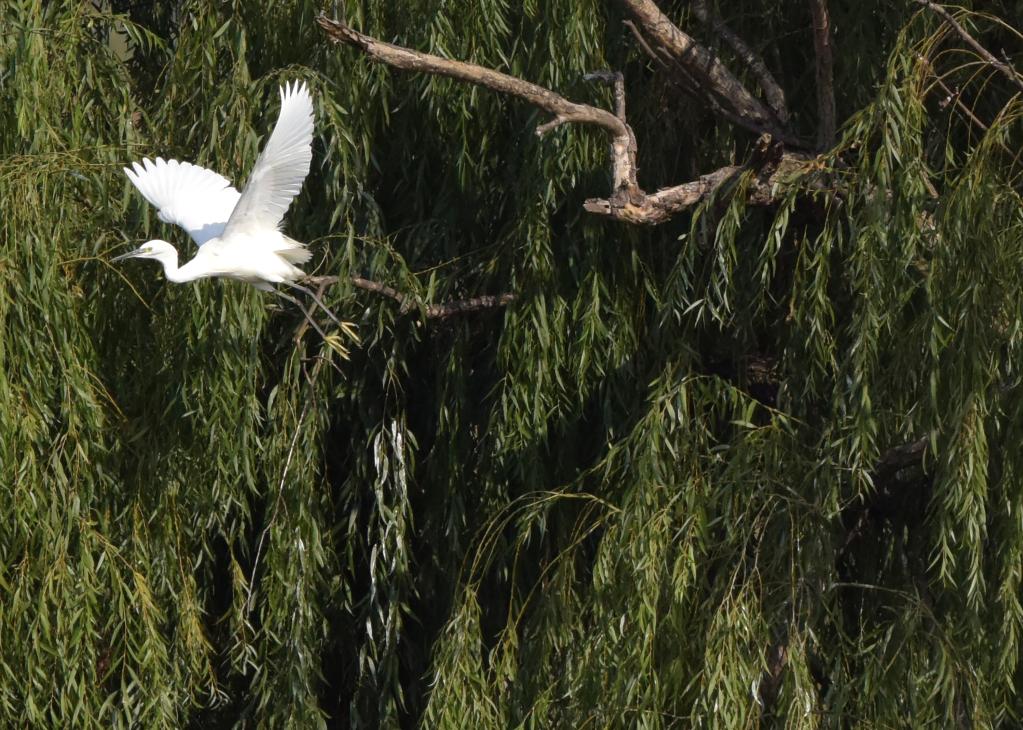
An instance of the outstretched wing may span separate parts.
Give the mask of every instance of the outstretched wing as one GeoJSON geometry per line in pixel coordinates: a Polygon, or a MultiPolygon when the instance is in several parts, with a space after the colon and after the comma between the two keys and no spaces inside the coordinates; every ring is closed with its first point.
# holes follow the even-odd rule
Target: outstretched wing
{"type": "Polygon", "coordinates": [[[199,246],[222,233],[240,197],[240,193],[231,185],[230,181],[217,173],[199,166],[175,160],[166,161],[158,157],[155,163],[146,158],[124,170],[130,180],[149,202],[157,208],[159,220],[178,225],[188,232],[199,246]]]}
{"type": "Polygon", "coordinates": [[[255,164],[242,194],[229,219],[225,236],[238,231],[257,231],[277,228],[291,202],[298,193],[309,171],[312,157],[313,113],[312,101],[306,83],[296,83],[281,88],[281,111],[274,130],[255,164]]]}

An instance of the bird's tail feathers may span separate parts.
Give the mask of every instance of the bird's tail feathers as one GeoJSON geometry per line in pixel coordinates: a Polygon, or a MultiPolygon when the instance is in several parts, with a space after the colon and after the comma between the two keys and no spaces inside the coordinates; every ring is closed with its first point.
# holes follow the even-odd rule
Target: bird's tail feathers
{"type": "Polygon", "coordinates": [[[312,256],[312,252],[302,243],[282,234],[283,244],[276,252],[288,262],[294,265],[303,264],[310,260],[312,256]]]}

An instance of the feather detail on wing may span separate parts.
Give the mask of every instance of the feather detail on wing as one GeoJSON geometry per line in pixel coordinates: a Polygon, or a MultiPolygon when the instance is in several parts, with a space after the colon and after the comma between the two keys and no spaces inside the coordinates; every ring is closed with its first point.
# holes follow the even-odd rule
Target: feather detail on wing
{"type": "Polygon", "coordinates": [[[279,226],[287,209],[299,191],[309,171],[312,157],[313,107],[308,88],[305,82],[282,86],[280,115],[271,135],[253,168],[241,197],[231,214],[225,235],[234,231],[275,229],[279,226]]]}
{"type": "Polygon", "coordinates": [[[158,157],[155,162],[145,159],[140,163],[133,163],[131,168],[123,168],[129,179],[148,201],[158,209],[159,220],[178,225],[188,232],[199,246],[222,233],[240,197],[240,193],[231,184],[229,180],[215,172],[190,163],[173,160],[166,161],[158,157]]]}

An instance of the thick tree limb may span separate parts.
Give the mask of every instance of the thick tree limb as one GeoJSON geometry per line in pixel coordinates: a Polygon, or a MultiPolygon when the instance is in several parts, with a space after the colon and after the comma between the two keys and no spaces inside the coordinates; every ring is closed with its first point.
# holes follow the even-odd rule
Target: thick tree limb
{"type": "MultiPolygon", "coordinates": [[[[512,293],[504,293],[499,295],[487,295],[437,304],[426,305],[423,309],[426,319],[444,319],[453,315],[506,306],[516,299],[516,295],[512,293]]],[[[325,287],[346,280],[351,282],[355,287],[376,293],[392,299],[399,303],[402,312],[406,313],[417,309],[416,303],[407,295],[385,284],[359,277],[313,276],[305,278],[306,282],[325,287]]]]}
{"type": "Polygon", "coordinates": [[[554,115],[556,120],[596,125],[604,128],[614,136],[627,135],[625,125],[611,113],[585,104],[574,103],[543,87],[488,68],[460,61],[447,59],[383,42],[358,32],[343,23],[321,16],[316,20],[333,40],[358,48],[372,59],[396,68],[448,77],[486,87],[496,91],[518,97],[554,115]]]}
{"type": "Polygon", "coordinates": [[[772,110],[753,95],[727,68],[717,56],[671,22],[652,0],[619,0],[635,25],[633,30],[643,36],[646,44],[671,61],[703,93],[707,95],[728,112],[733,121],[746,129],[759,133],[767,132],[788,143],[799,144],[797,140],[788,133],[783,122],[772,110]]]}
{"type": "Polygon", "coordinates": [[[646,40],[637,26],[631,20],[624,20],[623,25],[629,29],[643,51],[656,63],[663,69],[675,72],[668,75],[669,80],[681,89],[685,94],[700,100],[708,106],[713,114],[736,126],[745,128],[743,121],[739,116],[722,106],[712,94],[701,93],[698,81],[691,77],[684,68],[673,59],[667,51],[658,52],[654,50],[646,40]]]}
{"type": "Polygon", "coordinates": [[[818,131],[817,144],[819,150],[824,151],[834,146],[836,134],[836,111],[833,76],[833,55],[830,17],[826,0],[809,0],[812,17],[816,63],[816,79],[818,122],[818,131]]]}
{"type": "MultiPolygon", "coordinates": [[[[600,127],[612,137],[613,188],[610,197],[589,199],[584,205],[586,211],[625,222],[639,224],[660,224],[681,211],[697,203],[748,167],[729,166],[703,176],[697,180],[647,194],[638,186],[636,158],[637,146],[635,136],[626,119],[624,81],[620,73],[599,72],[586,76],[614,84],[616,113],[570,101],[550,90],[506,74],[468,63],[446,59],[382,42],[352,29],[343,22],[321,16],[316,20],[333,41],[356,48],[373,60],[396,68],[449,77],[516,97],[554,115],[554,119],[540,126],[536,133],[542,134],[564,123],[582,123],[600,127]]],[[[770,169],[757,177],[749,187],[749,200],[756,205],[774,202],[776,189],[806,160],[802,155],[787,155],[782,159],[779,151],[779,158],[770,169]]],[[[452,313],[500,305],[485,298],[470,301],[453,309],[439,309],[431,316],[447,316],[452,313]]],[[[355,284],[404,302],[403,295],[388,288],[374,288],[365,284],[355,284]]],[[[773,127],[772,113],[751,95],[752,103],[760,109],[758,119],[765,116],[773,127]]],[[[709,77],[718,78],[727,71],[721,67],[709,77]]]]}
{"type": "Polygon", "coordinates": [[[1014,85],[1023,91],[1023,78],[1012,66],[997,58],[982,45],[942,6],[930,0],[913,0],[918,4],[931,10],[943,18],[946,23],[986,62],[998,70],[1010,80],[1014,85]]]}
{"type": "Polygon", "coordinates": [[[443,76],[482,86],[498,92],[517,97],[553,115],[554,119],[537,128],[537,134],[541,136],[560,125],[570,122],[594,125],[602,128],[611,135],[615,161],[614,170],[614,190],[628,192],[637,188],[635,153],[636,143],[632,130],[623,120],[608,111],[584,104],[572,102],[546,88],[491,69],[460,61],[446,59],[380,41],[356,31],[340,21],[329,19],[322,15],[316,20],[332,40],[357,48],[374,60],[396,68],[443,76]]]}
{"type": "Polygon", "coordinates": [[[733,31],[728,26],[706,0],[693,0],[692,5],[693,12],[702,23],[706,25],[728,45],[733,51],[749,68],[757,80],[769,105],[779,122],[787,125],[789,117],[784,91],[773,76],[761,56],[754,51],[744,40],[733,31]]]}
{"type": "MultiPolygon", "coordinates": [[[[643,196],[639,205],[627,204],[615,208],[613,200],[596,198],[585,200],[584,209],[591,213],[613,217],[624,222],[646,224],[657,224],[665,222],[677,213],[698,203],[725,185],[736,180],[744,171],[756,169],[750,166],[726,166],[700,177],[696,180],[660,190],[643,196]]],[[[747,190],[747,201],[754,205],[770,205],[777,201],[778,188],[783,186],[787,179],[797,175],[805,160],[799,156],[785,155],[777,169],[765,177],[755,175],[749,182],[747,190]]]]}

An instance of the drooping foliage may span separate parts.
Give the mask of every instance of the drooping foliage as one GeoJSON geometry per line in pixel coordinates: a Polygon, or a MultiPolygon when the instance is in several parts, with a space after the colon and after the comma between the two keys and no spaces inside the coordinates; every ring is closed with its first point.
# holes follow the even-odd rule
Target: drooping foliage
{"type": "MultiPolygon", "coordinates": [[[[314,2],[81,3],[11,0],[0,7],[0,632],[0,725],[18,727],[369,727],[1012,726],[1020,721],[1023,531],[1021,233],[1020,103],[1016,86],[925,8],[875,1],[833,7],[841,142],[808,163],[770,208],[748,207],[742,177],[661,227],[640,229],[587,217],[581,201],[608,192],[608,151],[599,131],[567,125],[539,140],[532,131],[544,118],[520,101],[445,79],[397,72],[325,43],[314,2]],[[154,265],[106,263],[111,255],[152,236],[192,245],[159,221],[120,170],[128,161],[157,155],[197,161],[242,183],[276,115],[277,86],[296,77],[309,81],[318,107],[313,171],[285,222],[289,235],[311,243],[315,273],[342,277],[324,296],[360,333],[346,360],[303,325],[302,314],[262,293],[228,281],[168,286],[154,265]],[[506,291],[517,295],[509,306],[429,320],[422,305],[506,291]],[[387,284],[415,307],[348,284],[352,275],[387,284]]],[[[581,78],[600,67],[624,71],[644,186],[673,185],[749,154],[751,139],[697,104],[637,47],[614,0],[352,0],[327,6],[373,37],[512,73],[579,100],[610,107],[610,92],[581,78]]],[[[731,27],[756,43],[788,94],[797,130],[813,139],[816,111],[810,14],[803,0],[746,0],[718,5],[731,27]]],[[[1023,48],[1008,4],[984,3],[987,14],[961,13],[963,27],[1010,62],[1023,48]]],[[[706,34],[684,2],[659,3],[681,26],[706,34]]]]}

